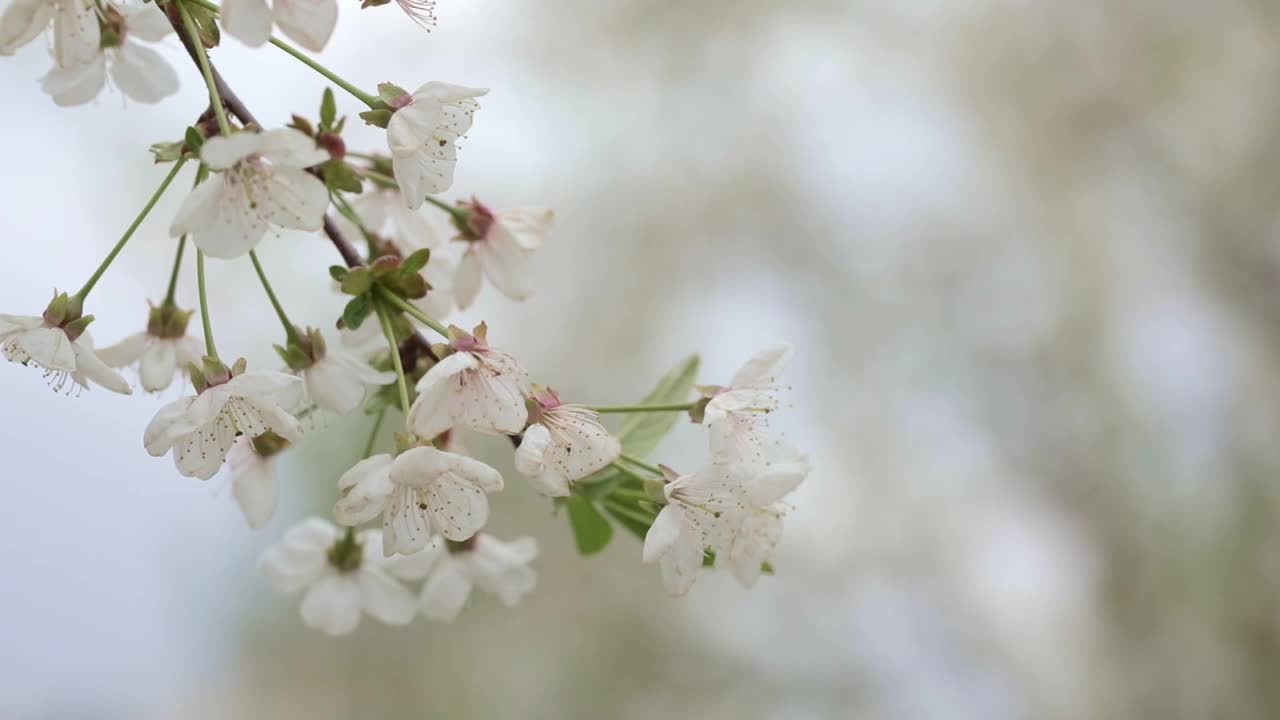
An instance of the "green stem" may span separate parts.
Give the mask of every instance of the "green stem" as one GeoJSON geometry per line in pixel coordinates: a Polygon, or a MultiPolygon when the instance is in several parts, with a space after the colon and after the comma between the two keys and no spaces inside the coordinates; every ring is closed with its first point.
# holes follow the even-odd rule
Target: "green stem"
{"type": "MultiPolygon", "coordinates": [[[[462,221],[466,221],[466,213],[459,208],[427,194],[424,199],[429,203],[448,213],[452,216],[462,221]]],[[[399,185],[394,178],[385,175],[369,169],[361,169],[360,171],[366,178],[379,185],[390,188],[399,189],[399,185]]],[[[371,156],[360,156],[350,152],[346,154],[371,160],[371,156]]]]}
{"type": "Polygon", "coordinates": [[[634,457],[624,454],[619,455],[621,459],[636,466],[654,473],[660,476],[665,476],[661,468],[634,457]]]}
{"type": "MultiPolygon", "coordinates": [[[[331,81],[373,109],[386,108],[385,104],[378,98],[360,90],[324,66],[305,55],[300,51],[272,35],[270,42],[331,81]]],[[[219,5],[208,0],[183,0],[183,2],[191,2],[220,15],[221,9],[219,5]]]]}
{"type": "Polygon", "coordinates": [[[370,232],[356,213],[347,200],[338,193],[334,192],[330,192],[330,196],[331,200],[343,217],[356,226],[366,241],[370,250],[369,257],[372,258],[375,253],[376,244],[370,232]]]}
{"type": "Polygon", "coordinates": [[[428,316],[415,306],[380,285],[375,287],[379,297],[396,308],[408,314],[444,337],[448,338],[448,330],[437,321],[428,316]]]}
{"type": "Polygon", "coordinates": [[[218,92],[209,61],[206,49],[199,36],[198,30],[186,4],[194,0],[179,0],[176,4],[188,37],[191,41],[191,46],[197,50],[197,60],[207,88],[211,105],[214,111],[220,131],[222,135],[229,135],[231,131],[223,104],[218,92]]]}
{"type": "Polygon", "coordinates": [[[204,253],[197,248],[197,259],[198,289],[200,310],[207,354],[214,359],[219,359],[213,336],[208,308],[204,258],[204,253]]]}
{"type": "Polygon", "coordinates": [[[387,341],[396,374],[400,405],[403,413],[407,418],[410,405],[406,378],[399,351],[399,347],[395,337],[388,311],[382,303],[375,301],[374,305],[385,337],[387,341]]]}
{"type": "Polygon", "coordinates": [[[626,488],[614,488],[609,496],[619,498],[627,498],[636,501],[652,502],[652,499],[644,492],[626,488]]]}
{"type": "MultiPolygon", "coordinates": [[[[173,267],[164,302],[164,305],[174,305],[177,282],[183,258],[187,236],[183,235],[179,240],[173,267]]],[[[201,164],[198,169],[193,187],[198,185],[206,179],[209,171],[207,166],[201,164]]]]}
{"type": "Polygon", "coordinates": [[[387,406],[383,405],[376,417],[364,449],[363,457],[367,458],[371,456],[373,450],[384,420],[386,415],[387,406]]]}
{"type": "Polygon", "coordinates": [[[617,501],[606,498],[602,503],[617,514],[623,515],[643,524],[651,526],[655,519],[655,517],[617,501]]]}
{"type": "Polygon", "coordinates": [[[612,466],[624,474],[643,483],[653,479],[644,476],[640,474],[633,469],[621,463],[615,461],[612,466]]]}
{"type": "Polygon", "coordinates": [[[614,413],[672,412],[687,411],[694,407],[695,403],[674,403],[672,404],[636,405],[624,406],[588,406],[589,409],[601,414],[614,413]]]}
{"type": "Polygon", "coordinates": [[[263,287],[272,305],[286,332],[289,343],[298,344],[298,336],[296,328],[287,316],[284,310],[267,278],[255,251],[251,250],[249,255],[263,287]]]}
{"type": "Polygon", "coordinates": [[[175,162],[173,167],[138,215],[130,225],[120,239],[84,285],[74,296],[83,302],[101,277],[164,193],[185,162],[185,158],[180,158],[175,162]]]}

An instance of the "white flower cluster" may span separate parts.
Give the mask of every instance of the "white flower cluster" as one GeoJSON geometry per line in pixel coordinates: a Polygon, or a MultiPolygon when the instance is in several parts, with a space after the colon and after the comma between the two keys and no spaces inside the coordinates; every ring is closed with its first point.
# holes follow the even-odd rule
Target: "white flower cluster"
{"type": "MultiPolygon", "coordinates": [[[[511,438],[515,467],[537,492],[562,505],[591,507],[628,475],[626,515],[644,538],[643,560],[660,563],[668,591],[682,595],[711,558],[750,586],[771,559],[787,507],[781,501],[808,473],[807,459],[772,435],[766,419],[777,407],[777,378],[792,352],[786,345],[756,355],[726,386],[703,388],[704,400],[690,404],[692,370],[672,403],[601,408],[563,402],[556,391],[533,382],[513,355],[489,343],[485,322],[469,333],[438,320],[475,302],[486,280],[511,300],[526,300],[534,291],[532,259],[553,230],[554,212],[537,206],[495,211],[474,197],[451,204],[434,196],[451,188],[461,140],[488,90],[430,81],[412,93],[385,82],[374,96],[354,87],[271,34],[274,27],[309,51],[322,50],[337,26],[337,0],[159,0],[135,5],[105,0],[12,0],[0,15],[0,54],[10,54],[51,28],[54,67],[42,84],[58,105],[78,105],[95,98],[109,77],[129,97],[149,104],[177,92],[176,72],[144,44],[178,32],[209,92],[209,109],[174,142],[152,146],[157,161],[174,165],[143,210],[78,293],[57,293],[40,316],[0,315],[0,352],[11,362],[39,368],[54,389],[100,387],[130,395],[130,384],[115,368],[134,367],[142,389],[157,393],[178,380],[192,392],[163,405],[143,432],[143,448],[154,457],[169,456],[180,475],[207,480],[229,467],[231,493],[251,529],[269,525],[279,502],[278,459],[305,438],[304,416],[312,412],[346,414],[365,408],[378,416],[364,458],[337,476],[333,522],[313,516],[292,528],[261,557],[261,568],[279,592],[304,591],[300,610],[305,624],[334,635],[352,632],[366,613],[384,624],[403,625],[418,615],[446,622],[456,618],[475,587],[512,606],[534,588],[537,545],[530,537],[504,543],[488,532],[489,496],[505,487],[501,472],[466,453],[459,436],[468,431],[511,438]],[[331,89],[324,93],[317,123],[295,114],[288,126],[264,129],[232,93],[207,57],[220,36],[215,18],[227,34],[254,48],[272,41],[369,107],[359,117],[386,130],[387,155],[348,154],[331,89]],[[196,181],[167,228],[178,248],[165,299],[151,308],[145,330],[95,351],[84,306],[88,295],[188,160],[199,160],[196,181]],[[339,290],[351,297],[337,324],[351,353],[330,347],[323,333],[291,323],[254,250],[264,238],[283,229],[325,233],[347,265],[329,268],[339,290]],[[248,255],[287,338],[276,347],[285,370],[248,370],[244,359],[227,366],[218,356],[207,307],[205,257],[231,261],[248,255]],[[602,425],[600,412],[682,412],[704,423],[710,435],[711,464],[693,475],[679,476],[623,454],[627,441],[602,425]],[[193,312],[180,309],[174,299],[187,239],[195,246],[204,338],[187,331],[193,312]],[[383,419],[397,404],[402,417],[393,452],[371,454],[383,419]],[[452,258],[420,208],[440,209],[457,232],[452,258]],[[438,346],[426,343],[414,321],[448,339],[438,346]],[[375,352],[367,346],[378,335],[386,343],[375,352]],[[416,598],[407,583],[422,582],[416,598]]],[[[396,0],[420,25],[434,24],[432,0],[396,0]]]]}

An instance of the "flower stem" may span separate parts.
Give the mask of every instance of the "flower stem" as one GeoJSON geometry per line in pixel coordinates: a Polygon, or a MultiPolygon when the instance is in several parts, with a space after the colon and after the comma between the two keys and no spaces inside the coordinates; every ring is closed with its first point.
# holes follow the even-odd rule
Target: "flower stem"
{"type": "Polygon", "coordinates": [[[376,286],[376,290],[380,298],[396,308],[408,314],[444,337],[448,338],[448,330],[437,321],[429,317],[418,308],[381,286],[376,286]]]}
{"type": "Polygon", "coordinates": [[[272,36],[269,41],[273,44],[337,85],[372,109],[386,108],[380,99],[359,89],[324,66],[282,40],[272,36]]]}
{"type": "Polygon", "coordinates": [[[204,253],[197,248],[197,267],[199,303],[207,354],[214,359],[218,359],[218,355],[214,341],[208,307],[205,272],[204,253]]]}
{"type": "Polygon", "coordinates": [[[138,215],[126,230],[120,239],[84,285],[75,295],[81,302],[85,299],[101,277],[164,193],[185,162],[185,158],[180,158],[175,162],[173,167],[138,215]]]}
{"type": "Polygon", "coordinates": [[[601,502],[603,504],[617,514],[625,516],[640,523],[651,526],[655,519],[655,517],[649,514],[624,504],[618,501],[607,498],[601,502]]]}
{"type": "Polygon", "coordinates": [[[615,461],[610,465],[624,474],[643,483],[648,481],[653,478],[646,477],[633,469],[620,462],[615,461]]]}
{"type": "Polygon", "coordinates": [[[384,405],[377,415],[371,430],[363,452],[363,457],[367,458],[370,457],[374,448],[386,414],[387,406],[384,405]]]}
{"type": "Polygon", "coordinates": [[[407,418],[410,404],[408,395],[407,382],[399,351],[399,346],[394,333],[388,311],[382,303],[375,300],[374,306],[386,338],[396,374],[400,405],[403,413],[407,418]]]}
{"type": "Polygon", "coordinates": [[[664,476],[665,474],[660,468],[634,457],[624,454],[619,455],[621,459],[636,466],[654,473],[660,476],[664,476]]]}
{"type": "Polygon", "coordinates": [[[286,332],[289,343],[297,344],[299,338],[295,327],[288,317],[273,290],[267,278],[255,251],[251,250],[249,255],[263,287],[272,305],[286,332]]]}
{"type": "Polygon", "coordinates": [[[193,0],[178,0],[176,4],[183,23],[184,28],[194,48],[198,49],[197,60],[206,85],[208,89],[210,103],[214,111],[221,135],[229,135],[231,131],[224,107],[217,88],[212,72],[207,53],[186,3],[193,0]]]}
{"type": "MultiPolygon", "coordinates": [[[[385,175],[369,169],[361,169],[360,172],[368,179],[378,185],[390,188],[399,189],[399,185],[394,178],[385,175]]],[[[448,213],[452,216],[462,221],[466,220],[465,213],[457,207],[428,195],[424,197],[427,202],[448,213]]],[[[349,152],[347,154],[372,160],[370,156],[359,156],[349,152]]]]}
{"type": "MultiPolygon", "coordinates": [[[[163,305],[173,305],[175,297],[177,283],[184,253],[187,235],[182,235],[179,240],[170,279],[164,301],[163,305]]],[[[209,172],[207,166],[201,164],[197,172],[195,179],[194,186],[197,186],[206,179],[209,172]]]]}
{"type": "Polygon", "coordinates": [[[686,411],[694,407],[695,403],[674,403],[672,404],[636,405],[624,406],[588,406],[589,409],[601,414],[616,413],[670,412],[686,411]]]}

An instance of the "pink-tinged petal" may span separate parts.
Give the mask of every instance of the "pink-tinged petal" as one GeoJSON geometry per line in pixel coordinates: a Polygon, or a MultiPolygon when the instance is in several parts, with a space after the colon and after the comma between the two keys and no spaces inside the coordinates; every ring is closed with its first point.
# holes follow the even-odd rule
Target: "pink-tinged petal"
{"type": "Polygon", "coordinates": [[[224,0],[221,7],[221,24],[225,31],[250,47],[258,47],[266,43],[270,37],[273,22],[272,13],[265,0],[224,0]]]}
{"type": "Polygon", "coordinates": [[[424,616],[431,620],[450,622],[455,619],[466,602],[471,590],[472,583],[464,573],[460,562],[451,558],[440,564],[425,583],[420,600],[420,606],[424,616]]]}
{"type": "Polygon", "coordinates": [[[312,52],[321,52],[327,43],[336,25],[338,13],[338,6],[336,0],[273,0],[273,9],[276,23],[287,36],[312,52]]]}
{"type": "Polygon", "coordinates": [[[359,625],[362,603],[362,595],[360,587],[355,578],[334,574],[323,578],[308,590],[303,599],[300,610],[305,624],[333,636],[349,634],[359,625]]]}

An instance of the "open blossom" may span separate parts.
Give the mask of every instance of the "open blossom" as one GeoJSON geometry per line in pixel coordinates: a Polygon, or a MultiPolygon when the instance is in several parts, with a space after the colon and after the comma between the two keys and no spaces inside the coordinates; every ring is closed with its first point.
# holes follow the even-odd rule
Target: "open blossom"
{"type": "Polygon", "coordinates": [[[557,394],[550,389],[534,395],[538,410],[538,415],[524,432],[521,443],[515,454],[516,469],[530,479],[536,491],[548,496],[568,496],[573,482],[586,477],[608,465],[619,457],[622,449],[619,440],[608,433],[600,422],[598,413],[583,406],[562,404],[557,394]]]}
{"type": "Polygon", "coordinates": [[[137,366],[144,391],[155,392],[167,388],[175,377],[185,377],[189,364],[200,364],[204,350],[201,341],[185,333],[190,313],[179,310],[170,303],[152,309],[146,331],[131,335],[114,345],[100,349],[97,354],[108,365],[115,368],[137,366]]]}
{"type": "Polygon", "coordinates": [[[480,106],[475,99],[486,94],[489,90],[469,88],[441,82],[429,82],[412,93],[395,99],[391,104],[396,108],[387,126],[387,143],[392,156],[393,171],[407,206],[415,210],[423,203],[426,195],[444,192],[451,187],[457,158],[456,140],[471,127],[473,114],[480,106]]]}
{"type": "Polygon", "coordinates": [[[783,518],[790,507],[781,500],[804,480],[810,470],[809,462],[805,453],[776,444],[763,464],[751,467],[748,475],[733,475],[745,466],[732,466],[728,468],[731,481],[742,495],[741,510],[723,515],[723,544],[716,556],[716,567],[727,567],[744,587],[751,588],[761,573],[763,563],[770,560],[781,535],[783,518]]]}
{"type": "Polygon", "coordinates": [[[411,592],[390,574],[378,531],[362,531],[348,541],[339,529],[324,519],[314,517],[306,520],[286,532],[280,543],[265,550],[258,564],[277,592],[293,593],[305,590],[300,609],[304,624],[333,636],[351,633],[359,624],[362,613],[388,625],[405,625],[416,615],[417,605],[411,592]]]}
{"type": "Polygon", "coordinates": [[[435,533],[456,541],[467,540],[482,528],[488,519],[489,507],[486,494],[500,491],[504,485],[501,474],[481,461],[421,445],[393,457],[388,454],[375,455],[356,464],[339,479],[340,498],[334,509],[334,516],[342,525],[355,526],[383,514],[383,545],[386,553],[413,554],[425,548],[435,533]]]}
{"type": "Polygon", "coordinates": [[[43,317],[5,315],[0,313],[0,350],[8,361],[42,368],[51,387],[59,391],[70,381],[88,390],[90,381],[116,393],[130,394],[131,390],[127,382],[100,359],[95,352],[89,334],[83,330],[79,332],[58,326],[51,326],[43,317]]]}
{"type": "Polygon", "coordinates": [[[757,465],[763,462],[766,448],[777,443],[769,435],[768,416],[780,406],[776,394],[781,388],[776,381],[793,354],[793,347],[787,343],[759,351],[733,377],[728,386],[699,387],[708,398],[702,422],[710,429],[713,455],[716,462],[740,463],[747,462],[757,465]]]}
{"type": "Polygon", "coordinates": [[[408,425],[419,438],[430,439],[453,427],[463,427],[491,434],[515,434],[524,429],[528,416],[524,399],[530,389],[526,374],[511,355],[488,345],[483,323],[472,336],[450,327],[452,353],[444,357],[423,376],[416,386],[418,396],[409,410],[408,425]]]}
{"type": "Polygon", "coordinates": [[[302,427],[296,418],[288,412],[300,402],[301,382],[296,376],[270,371],[250,371],[221,382],[225,378],[210,379],[211,384],[197,395],[181,398],[161,408],[144,432],[144,446],[154,458],[172,451],[175,465],[182,475],[208,480],[220,469],[238,434],[257,437],[269,431],[292,443],[301,439],[302,427]]]}
{"type": "Polygon", "coordinates": [[[659,562],[665,587],[672,596],[684,595],[691,587],[702,567],[706,549],[716,550],[724,543],[729,516],[740,517],[748,511],[741,491],[721,466],[713,465],[694,474],[669,479],[664,488],[666,503],[651,526],[645,538],[642,557],[645,563],[659,562]]]}
{"type": "MultiPolygon", "coordinates": [[[[398,189],[376,188],[363,193],[350,204],[365,229],[376,235],[376,240],[384,240],[400,257],[407,257],[420,249],[428,249],[432,251],[428,261],[420,272],[431,288],[425,297],[409,300],[430,317],[439,320],[447,316],[453,309],[452,283],[455,270],[453,262],[447,254],[438,251],[441,245],[439,237],[419,210],[409,209],[398,189]]],[[[357,238],[361,236],[359,228],[340,216],[335,221],[346,237],[357,238]]],[[[379,323],[367,323],[355,332],[363,338],[382,337],[379,323]]]]}
{"type": "Polygon", "coordinates": [[[238,436],[227,456],[227,463],[231,472],[231,486],[232,494],[251,529],[261,528],[269,522],[277,507],[279,491],[275,465],[279,456],[289,445],[288,441],[271,431],[254,438],[244,435],[238,436]]]}
{"type": "Polygon", "coordinates": [[[207,139],[201,149],[202,161],[217,172],[191,191],[184,201],[169,229],[173,237],[190,233],[197,246],[209,256],[226,259],[237,257],[253,249],[271,226],[316,231],[321,228],[329,199],[324,183],[302,169],[328,160],[328,152],[316,147],[312,139],[290,127],[254,133],[246,131],[207,139]]]}
{"type": "Polygon", "coordinates": [[[221,11],[222,27],[230,34],[251,47],[261,46],[269,40],[273,23],[281,29],[288,37],[312,52],[320,52],[327,43],[336,25],[338,12],[337,0],[274,0],[269,8],[267,0],[224,0],[221,11]]]}
{"type": "Polygon", "coordinates": [[[95,3],[91,0],[13,0],[0,16],[0,55],[10,55],[53,25],[53,56],[58,67],[67,67],[89,63],[98,55],[101,42],[101,30],[95,3]]]}
{"type": "Polygon", "coordinates": [[[466,603],[473,588],[495,595],[508,607],[513,607],[536,586],[536,572],[529,566],[539,552],[534,538],[522,537],[510,542],[504,542],[487,533],[479,533],[470,540],[460,543],[449,542],[438,536],[422,552],[409,556],[398,556],[389,561],[395,575],[407,580],[426,579],[421,592],[419,606],[424,616],[431,620],[450,622],[455,619],[466,603]]]}
{"type": "Polygon", "coordinates": [[[555,214],[550,208],[533,207],[517,208],[495,212],[475,199],[459,204],[468,214],[459,239],[468,242],[454,279],[454,290],[459,307],[465,309],[471,305],[480,290],[482,275],[507,297],[522,302],[534,293],[530,263],[533,253],[539,249],[553,228],[555,214]]]}
{"type": "Polygon", "coordinates": [[[360,407],[366,399],[369,386],[381,386],[392,382],[397,378],[394,373],[375,370],[368,363],[336,350],[330,350],[320,332],[313,329],[292,339],[288,348],[276,347],[294,372],[303,380],[305,401],[321,409],[338,414],[346,414],[360,407]]]}
{"type": "Polygon", "coordinates": [[[104,22],[111,31],[102,37],[103,44],[89,60],[55,68],[42,79],[42,88],[59,106],[72,106],[86,103],[95,98],[105,86],[108,70],[115,85],[128,97],[139,102],[153,104],[176,93],[179,85],[176,71],[160,54],[137,41],[160,42],[172,29],[162,11],[153,3],[126,6],[107,3],[104,7],[104,22]]]}

